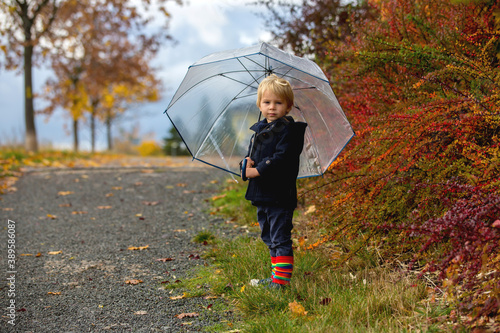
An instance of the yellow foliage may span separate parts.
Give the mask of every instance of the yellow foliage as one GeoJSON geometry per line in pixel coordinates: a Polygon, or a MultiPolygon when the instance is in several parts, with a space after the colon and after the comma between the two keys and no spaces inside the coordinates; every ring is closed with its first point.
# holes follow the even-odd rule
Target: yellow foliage
{"type": "Polygon", "coordinates": [[[136,148],[141,156],[151,156],[160,155],[162,151],[160,146],[154,141],[143,141],[139,147],[136,148]]]}

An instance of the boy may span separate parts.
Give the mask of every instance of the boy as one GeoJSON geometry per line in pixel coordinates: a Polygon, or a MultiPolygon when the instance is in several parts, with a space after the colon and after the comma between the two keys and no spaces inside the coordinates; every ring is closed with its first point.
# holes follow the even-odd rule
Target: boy
{"type": "Polygon", "coordinates": [[[306,123],[296,122],[288,115],[294,104],[294,97],[292,88],[289,82],[273,74],[266,78],[259,84],[257,96],[257,104],[264,119],[253,125],[250,129],[256,132],[252,137],[247,158],[246,177],[250,179],[245,198],[257,207],[257,216],[261,231],[261,238],[268,247],[270,251],[272,266],[272,277],[261,280],[251,280],[252,285],[266,285],[272,288],[282,288],[290,284],[293,267],[293,255],[291,235],[293,212],[297,205],[297,197],[296,180],[299,168],[299,157],[303,148],[306,123]]]}

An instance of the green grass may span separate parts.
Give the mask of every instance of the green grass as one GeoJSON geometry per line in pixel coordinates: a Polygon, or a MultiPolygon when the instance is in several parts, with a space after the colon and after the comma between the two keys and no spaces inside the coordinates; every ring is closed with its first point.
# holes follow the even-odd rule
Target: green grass
{"type": "MultiPolygon", "coordinates": [[[[227,307],[235,309],[240,320],[228,329],[227,323],[206,328],[207,331],[228,331],[235,329],[244,332],[421,332],[444,332],[448,329],[438,318],[451,311],[448,306],[428,302],[425,283],[407,271],[396,271],[389,267],[381,267],[368,251],[362,252],[348,264],[337,267],[329,258],[328,253],[318,249],[310,251],[295,251],[294,271],[290,288],[281,291],[249,286],[249,280],[270,277],[271,265],[268,250],[260,239],[247,236],[229,240],[216,239],[210,232],[202,232],[193,239],[202,243],[210,239],[211,245],[203,257],[213,265],[203,266],[196,271],[196,278],[171,285],[167,288],[179,289],[178,293],[185,293],[186,297],[217,296],[226,300],[227,307]],[[295,311],[290,307],[295,304],[303,307],[303,311],[295,311]]],[[[255,219],[255,210],[244,198],[245,184],[232,184],[213,203],[216,212],[234,220],[238,224],[252,224],[255,219]]]]}

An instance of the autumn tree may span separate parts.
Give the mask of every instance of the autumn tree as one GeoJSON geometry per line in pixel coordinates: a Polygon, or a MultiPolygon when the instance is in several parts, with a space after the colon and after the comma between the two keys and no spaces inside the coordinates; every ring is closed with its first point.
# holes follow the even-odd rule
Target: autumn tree
{"type": "MultiPolygon", "coordinates": [[[[26,132],[25,145],[27,150],[35,152],[38,148],[35,124],[35,110],[33,101],[34,96],[32,82],[33,66],[40,64],[54,46],[60,47],[73,37],[68,45],[75,47],[76,43],[75,34],[68,34],[69,30],[80,29],[79,25],[74,25],[68,15],[72,13],[72,19],[78,18],[82,13],[75,10],[87,7],[109,8],[109,14],[117,15],[116,17],[108,16],[110,25],[114,18],[124,23],[123,27],[139,29],[148,25],[151,21],[154,14],[163,13],[168,20],[169,14],[166,8],[166,3],[176,1],[179,5],[182,0],[158,0],[154,1],[146,0],[139,1],[97,0],[80,1],[72,0],[8,0],[0,2],[0,13],[2,17],[0,21],[0,45],[5,57],[4,66],[8,69],[20,69],[24,72],[25,80],[25,114],[26,132]]],[[[165,25],[155,37],[166,36],[165,25]]],[[[138,33],[136,37],[139,42],[144,37],[138,33]]],[[[101,43],[97,39],[94,43],[101,43]]]]}
{"type": "Polygon", "coordinates": [[[62,1],[58,0],[12,0],[0,2],[0,13],[2,17],[0,21],[0,32],[2,47],[6,60],[4,66],[8,69],[17,69],[21,68],[24,73],[25,124],[25,146],[28,151],[37,151],[38,147],[35,123],[35,112],[33,100],[33,68],[34,64],[38,64],[39,56],[43,57],[41,42],[48,35],[57,16],[62,1]]]}

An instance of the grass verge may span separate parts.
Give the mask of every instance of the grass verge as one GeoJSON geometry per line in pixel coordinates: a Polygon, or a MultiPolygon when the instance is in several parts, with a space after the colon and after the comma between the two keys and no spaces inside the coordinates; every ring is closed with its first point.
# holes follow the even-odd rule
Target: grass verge
{"type": "MultiPolygon", "coordinates": [[[[197,277],[178,286],[188,291],[185,295],[196,297],[208,295],[225,298],[229,307],[236,308],[241,321],[230,326],[220,324],[216,327],[207,327],[206,331],[277,332],[435,332],[446,331],[438,319],[448,314],[451,309],[428,301],[427,294],[428,286],[409,272],[375,265],[368,254],[356,258],[356,265],[334,266],[328,254],[319,248],[307,251],[299,250],[295,252],[295,264],[291,287],[285,290],[279,291],[249,285],[250,279],[260,279],[270,276],[271,266],[268,250],[261,240],[255,237],[246,236],[228,240],[214,239],[213,235],[205,233],[196,238],[200,242],[210,238],[212,245],[205,255],[205,259],[210,260],[215,264],[201,268],[197,273],[197,277]],[[199,285],[210,286],[206,290],[200,291],[199,285]]],[[[239,223],[253,224],[254,218],[254,210],[244,199],[244,186],[233,183],[224,190],[224,194],[213,199],[214,211],[239,223]]]]}

